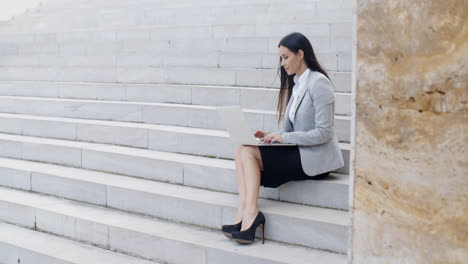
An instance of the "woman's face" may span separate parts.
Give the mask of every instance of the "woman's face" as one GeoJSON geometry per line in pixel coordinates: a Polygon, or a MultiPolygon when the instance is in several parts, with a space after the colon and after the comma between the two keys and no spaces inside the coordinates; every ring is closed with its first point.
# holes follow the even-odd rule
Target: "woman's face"
{"type": "Polygon", "coordinates": [[[279,47],[279,52],[281,60],[281,66],[284,68],[288,75],[296,74],[300,68],[301,62],[303,58],[303,51],[299,50],[297,54],[296,54],[290,50],[286,47],[282,46],[279,47]]]}

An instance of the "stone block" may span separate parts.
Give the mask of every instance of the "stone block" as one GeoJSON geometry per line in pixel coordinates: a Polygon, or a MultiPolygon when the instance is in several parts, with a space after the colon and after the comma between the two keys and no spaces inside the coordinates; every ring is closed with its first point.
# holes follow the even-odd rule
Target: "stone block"
{"type": "Polygon", "coordinates": [[[191,94],[191,104],[198,105],[223,106],[235,105],[239,105],[239,96],[240,90],[237,88],[230,88],[226,87],[226,88],[202,86],[193,86],[191,89],[192,93],[191,94]]]}
{"type": "Polygon", "coordinates": [[[274,261],[271,259],[263,259],[259,257],[255,256],[250,256],[242,255],[227,251],[212,248],[208,248],[206,252],[207,256],[207,264],[211,264],[222,263],[227,264],[244,263],[267,264],[280,264],[285,263],[280,261],[274,261]]]}
{"type": "Polygon", "coordinates": [[[242,107],[254,109],[261,109],[276,110],[278,90],[268,89],[255,89],[245,88],[240,90],[240,104],[242,107]]]}
{"type": "Polygon", "coordinates": [[[46,76],[46,78],[41,80],[53,81],[56,80],[72,82],[116,82],[119,77],[114,67],[99,68],[89,67],[68,67],[62,69],[52,68],[50,73],[60,74],[60,77],[58,79],[54,79],[53,80],[54,76],[46,76]]]}
{"type": "Polygon", "coordinates": [[[218,68],[218,54],[214,53],[192,54],[184,54],[164,55],[164,65],[172,67],[192,67],[213,68],[218,68]]]}
{"type": "Polygon", "coordinates": [[[186,134],[170,132],[171,131],[149,131],[148,140],[148,148],[162,151],[183,153],[187,153],[205,156],[213,156],[225,158],[233,158],[234,147],[229,139],[225,137],[218,137],[207,135],[186,134]]]}
{"type": "Polygon", "coordinates": [[[142,148],[147,148],[148,134],[147,129],[134,127],[119,126],[92,124],[83,124],[77,123],[77,140],[81,141],[102,143],[116,145],[128,146],[142,148]]]}
{"type": "Polygon", "coordinates": [[[336,93],[335,96],[335,113],[338,115],[346,115],[350,116],[351,114],[351,98],[350,94],[346,94],[336,93]]]}
{"type": "MultiPolygon", "coordinates": [[[[71,43],[60,43],[59,46],[58,50],[59,50],[57,55],[65,56],[69,55],[73,55],[77,56],[79,55],[84,56],[88,54],[86,44],[74,42],[69,42],[71,43]]],[[[46,61],[49,58],[45,58],[46,61]]]]}
{"type": "Polygon", "coordinates": [[[67,146],[54,145],[50,145],[38,143],[32,143],[25,142],[23,145],[23,154],[22,159],[29,160],[38,161],[57,164],[74,167],[81,167],[81,149],[75,148],[71,148],[67,146]]]}
{"type": "Polygon", "coordinates": [[[351,73],[339,72],[330,72],[328,73],[334,87],[334,91],[337,92],[351,93],[351,73]]]}
{"type": "Polygon", "coordinates": [[[122,40],[121,43],[121,47],[119,51],[120,53],[127,54],[131,53],[132,54],[159,54],[163,52],[167,52],[170,51],[170,46],[173,43],[168,40],[164,40],[142,41],[136,41],[122,40]]]}
{"type": "Polygon", "coordinates": [[[0,243],[0,263],[17,263],[18,259],[20,259],[20,249],[17,247],[1,242],[0,243]]]}
{"type": "Polygon", "coordinates": [[[184,164],[184,185],[191,186],[199,187],[209,189],[222,191],[226,192],[237,193],[237,187],[236,176],[234,168],[219,168],[194,164],[184,164]]]}
{"type": "Polygon", "coordinates": [[[283,201],[315,205],[323,207],[336,208],[344,210],[348,210],[348,193],[349,185],[340,183],[329,182],[326,180],[316,180],[318,181],[309,180],[307,181],[295,181],[289,182],[279,187],[279,199],[283,201]]]}
{"type": "Polygon", "coordinates": [[[30,190],[31,188],[31,177],[30,172],[22,170],[20,170],[9,168],[0,167],[0,185],[3,186],[20,189],[25,190],[30,190]]]}
{"type": "Polygon", "coordinates": [[[23,119],[21,123],[22,131],[22,135],[29,136],[34,136],[38,137],[51,138],[71,140],[76,140],[77,136],[77,129],[76,124],[72,123],[51,121],[39,120],[23,119]],[[44,129],[45,126],[48,129],[44,129]]]}
{"type": "Polygon", "coordinates": [[[334,53],[317,53],[316,56],[318,61],[324,70],[329,71],[334,71],[338,70],[338,58],[336,54],[334,53]]]}
{"type": "Polygon", "coordinates": [[[235,85],[236,71],[229,69],[207,68],[165,68],[164,71],[164,79],[165,83],[184,84],[196,84],[219,85],[235,85]]]}
{"type": "MultiPolygon", "coordinates": [[[[56,97],[72,99],[83,99],[96,100],[97,98],[97,92],[99,89],[97,85],[97,84],[74,83],[66,83],[68,84],[63,83],[58,87],[59,89],[59,96],[56,96],[56,97]]],[[[107,93],[114,94],[113,90],[109,91],[107,93]]]]}
{"type": "Polygon", "coordinates": [[[191,109],[188,113],[188,127],[204,128],[222,130],[224,130],[224,126],[221,122],[221,120],[217,112],[213,109],[201,109],[195,108],[197,109],[191,109]]]}
{"type": "Polygon", "coordinates": [[[104,224],[100,224],[96,222],[69,216],[55,212],[51,210],[41,209],[36,209],[36,224],[38,229],[57,235],[71,238],[76,240],[80,240],[103,246],[108,248],[109,242],[109,233],[108,226],[104,224]]]}
{"type": "Polygon", "coordinates": [[[18,44],[17,46],[17,50],[19,55],[32,55],[36,54],[37,55],[41,54],[56,55],[59,53],[59,48],[58,44],[48,43],[43,44],[35,43],[29,43],[25,44],[18,44]]]}
{"type": "Polygon", "coordinates": [[[352,37],[340,36],[336,36],[331,38],[331,50],[335,52],[350,53],[352,52],[352,37]]]}
{"type": "Polygon", "coordinates": [[[186,243],[179,241],[170,239],[163,237],[140,232],[136,232],[126,229],[110,226],[109,231],[110,247],[124,252],[131,252],[139,256],[142,256],[148,259],[170,263],[206,263],[206,249],[205,247],[190,243],[186,243]],[[174,254],[174,252],[184,252],[184,254],[174,254]]]}
{"type": "Polygon", "coordinates": [[[353,71],[352,70],[352,54],[347,54],[338,54],[338,71],[349,72],[353,71]]]}
{"type": "Polygon", "coordinates": [[[35,227],[35,208],[33,208],[19,204],[6,201],[0,200],[0,218],[3,222],[14,223],[17,225],[33,228],[35,227]]]}
{"type": "Polygon", "coordinates": [[[221,53],[219,59],[219,67],[224,68],[263,68],[262,61],[262,57],[263,56],[259,55],[244,53],[221,53]]]}
{"type": "Polygon", "coordinates": [[[189,26],[173,27],[164,27],[151,29],[150,39],[155,40],[166,40],[185,39],[189,39],[192,41],[196,39],[206,39],[212,37],[212,33],[211,26],[189,26]]]}
{"type": "Polygon", "coordinates": [[[314,248],[326,249],[345,254],[347,251],[348,226],[339,225],[326,222],[322,222],[314,221],[281,215],[276,215],[272,216],[265,212],[265,217],[272,220],[265,222],[265,229],[272,231],[264,233],[266,237],[272,239],[297,244],[303,245],[314,248]]]}
{"type": "Polygon", "coordinates": [[[172,85],[168,86],[164,85],[155,85],[139,84],[137,85],[126,85],[126,93],[125,100],[128,101],[153,102],[160,103],[173,103],[190,104],[191,100],[191,90],[184,86],[180,86],[172,85]]]}
{"type": "Polygon", "coordinates": [[[148,68],[117,68],[117,82],[126,83],[163,83],[164,69],[158,68],[146,67],[148,68]]]}
{"type": "Polygon", "coordinates": [[[32,191],[43,193],[79,201],[100,205],[105,206],[106,204],[106,186],[99,184],[83,181],[76,180],[71,178],[61,177],[42,173],[32,172],[31,175],[31,183],[32,191]]]}
{"type": "Polygon", "coordinates": [[[0,66],[3,67],[21,67],[19,66],[28,67],[36,67],[40,65],[38,57],[34,55],[30,56],[22,55],[18,56],[14,55],[2,55],[0,52],[0,66]]]}
{"type": "MultiPolygon", "coordinates": [[[[66,56],[51,58],[54,59],[58,59],[58,61],[54,61],[50,62],[47,61],[46,57],[41,56],[40,61],[41,65],[49,65],[59,67],[63,66],[66,67],[116,67],[116,56],[108,54],[104,55],[100,55],[96,55],[82,56],[66,56]]],[[[48,57],[49,59],[52,57],[48,57]]]]}
{"type": "Polygon", "coordinates": [[[350,142],[351,126],[351,120],[346,118],[342,118],[341,116],[335,116],[334,124],[335,126],[335,133],[337,137],[340,142],[350,142]]]}
{"type": "Polygon", "coordinates": [[[279,87],[280,83],[280,79],[279,75],[277,76],[277,69],[236,69],[236,85],[241,86],[269,87],[279,87]]]}
{"type": "Polygon", "coordinates": [[[116,32],[116,36],[117,40],[128,40],[135,41],[133,40],[140,41],[149,40],[150,38],[150,30],[148,29],[133,29],[131,30],[120,30],[116,32]]]}
{"type": "Polygon", "coordinates": [[[192,51],[193,52],[217,52],[226,50],[227,39],[205,39],[189,40],[183,39],[170,41],[170,47],[171,51],[176,52],[182,52],[180,51],[188,52],[192,51]]]}
{"type": "Polygon", "coordinates": [[[106,30],[104,31],[74,31],[60,32],[56,33],[56,41],[59,43],[87,42],[90,41],[94,42],[105,41],[117,41],[116,32],[111,30],[106,30]]]}
{"type": "Polygon", "coordinates": [[[262,23],[256,25],[256,33],[257,37],[279,37],[281,38],[293,32],[299,32],[305,35],[309,40],[318,37],[328,37],[330,34],[329,24],[324,23],[322,24],[317,23],[311,24],[291,24],[287,23],[275,24],[268,24],[262,23]]]}
{"type": "Polygon", "coordinates": [[[351,22],[347,22],[345,23],[334,23],[330,24],[330,29],[332,37],[332,38],[339,37],[345,37],[352,38],[353,33],[352,28],[352,24],[351,22]]]}
{"type": "Polygon", "coordinates": [[[142,105],[132,104],[123,104],[109,103],[91,102],[89,101],[85,102],[69,101],[65,101],[64,104],[63,117],[81,118],[88,119],[111,120],[123,121],[138,122],[142,122],[142,105]]]}
{"type": "Polygon", "coordinates": [[[0,43],[0,55],[4,56],[17,55],[19,54],[18,50],[18,46],[16,44],[4,43],[0,43]]]}
{"type": "Polygon", "coordinates": [[[13,134],[17,134],[22,135],[23,123],[21,119],[17,119],[6,117],[0,117],[0,132],[2,133],[13,134]]]}
{"type": "MultiPolygon", "coordinates": [[[[270,54],[265,54],[261,56],[261,68],[268,69],[278,69],[280,66],[280,59],[279,54],[277,54],[269,53],[270,54]]],[[[278,49],[275,51],[278,53],[278,49]]]]}
{"type": "Polygon", "coordinates": [[[158,105],[154,106],[145,105],[143,108],[143,123],[160,124],[172,125],[183,126],[188,126],[190,108],[182,107],[171,107],[168,105],[158,105]]]}
{"type": "Polygon", "coordinates": [[[181,222],[194,224],[208,227],[217,228],[221,227],[221,218],[222,214],[221,206],[201,202],[193,200],[181,199],[175,197],[157,194],[114,187],[108,187],[108,206],[122,210],[136,212],[176,221],[181,222]]]}
{"type": "Polygon", "coordinates": [[[83,152],[82,168],[95,170],[119,174],[139,177],[149,179],[179,183],[183,182],[182,168],[181,164],[160,160],[123,153],[116,153],[85,149],[83,152]]]}
{"type": "Polygon", "coordinates": [[[28,82],[23,83],[11,83],[6,85],[11,87],[11,91],[10,95],[20,96],[35,97],[59,97],[59,85],[51,83],[46,83],[34,82],[32,83],[28,82]]]}
{"type": "Polygon", "coordinates": [[[0,156],[5,158],[9,158],[22,159],[23,155],[23,144],[20,142],[6,140],[0,139],[0,156]]]}
{"type": "Polygon", "coordinates": [[[137,67],[144,67],[142,68],[151,67],[160,67],[164,65],[164,60],[162,56],[151,56],[140,54],[131,54],[125,55],[126,54],[117,56],[117,66],[120,67],[124,68],[137,67]]]}
{"type": "Polygon", "coordinates": [[[255,37],[256,35],[256,29],[254,24],[240,24],[238,25],[214,25],[212,26],[213,30],[213,38],[225,38],[246,37],[255,37]]]}
{"type": "Polygon", "coordinates": [[[268,49],[268,45],[269,41],[268,38],[227,38],[226,41],[226,46],[225,51],[234,52],[266,52],[268,49]]]}

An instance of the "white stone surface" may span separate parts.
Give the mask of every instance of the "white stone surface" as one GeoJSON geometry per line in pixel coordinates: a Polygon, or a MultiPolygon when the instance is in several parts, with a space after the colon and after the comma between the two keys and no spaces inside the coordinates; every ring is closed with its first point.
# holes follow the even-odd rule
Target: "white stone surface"
{"type": "Polygon", "coordinates": [[[0,167],[0,185],[2,186],[6,186],[19,189],[27,190],[31,190],[31,173],[28,171],[10,168],[0,167]]]}
{"type": "MultiPolygon", "coordinates": [[[[275,118],[277,90],[264,87],[279,87],[277,45],[281,37],[290,32],[299,31],[309,37],[320,61],[334,82],[336,94],[336,133],[341,141],[349,142],[351,74],[351,4],[342,0],[320,1],[250,0],[220,2],[215,0],[160,2],[144,0],[88,1],[63,0],[42,6],[39,13],[25,14],[8,25],[0,25],[0,95],[85,99],[81,100],[38,100],[30,98],[0,98],[0,112],[31,114],[47,118],[0,116],[0,133],[6,133],[129,146],[125,147],[0,135],[0,156],[37,160],[41,163],[0,158],[0,177],[0,185],[28,189],[102,205],[108,202],[107,195],[112,196],[111,203],[122,209],[217,228],[223,223],[232,221],[237,201],[220,198],[237,191],[233,161],[169,153],[175,152],[232,158],[235,146],[228,140],[225,132],[205,129],[224,129],[212,105],[242,105],[251,129],[278,130],[275,118]],[[134,178],[97,172],[87,169],[104,171],[185,185],[154,189],[155,185],[139,185],[134,178]],[[42,162],[82,167],[88,170],[59,167],[42,162]],[[18,162],[23,162],[31,170],[22,170],[18,162]],[[194,186],[205,189],[191,192],[194,186]],[[188,207],[193,217],[185,215],[188,207]],[[212,200],[220,201],[222,205],[213,204],[212,200]],[[68,119],[47,119],[51,116],[68,119]]],[[[308,249],[304,250],[268,241],[280,247],[245,247],[241,251],[217,232],[212,236],[208,230],[169,223],[161,223],[138,216],[97,209],[75,203],[47,206],[34,206],[32,218],[22,209],[11,219],[20,222],[22,217],[38,220],[37,226],[57,235],[77,239],[148,258],[174,263],[308,263],[312,259],[320,263],[344,263],[346,257],[308,249]],[[188,254],[171,254],[182,251],[188,254]]],[[[267,219],[267,237],[271,239],[346,252],[346,226],[333,227],[333,218],[312,225],[297,213],[308,211],[289,204],[261,200],[267,219]],[[293,225],[298,228],[292,230],[284,229],[293,225]]],[[[348,176],[338,174],[326,180],[287,183],[279,189],[261,188],[260,197],[290,202],[347,209],[348,176]]],[[[65,263],[51,254],[41,254],[0,242],[0,252],[12,252],[13,261],[22,254],[22,264],[34,259],[38,263],[65,263]]],[[[349,145],[342,144],[346,166],[338,171],[348,173],[349,145]]],[[[13,214],[23,200],[18,195],[8,210],[13,214]]]]}
{"type": "Polygon", "coordinates": [[[10,224],[0,223],[1,234],[0,239],[0,262],[8,264],[18,263],[31,264],[76,264],[99,263],[144,264],[158,263],[152,261],[144,260],[118,253],[87,245],[51,235],[15,226],[10,224]]]}
{"type": "MultiPolygon", "coordinates": [[[[236,201],[232,195],[223,194],[188,188],[158,183],[140,183],[136,181],[128,183],[120,187],[108,186],[108,206],[126,211],[142,213],[168,219],[215,228],[219,228],[223,222],[232,221],[227,212],[235,213],[236,201]]],[[[327,209],[309,208],[298,205],[289,205],[260,199],[259,206],[268,219],[265,229],[270,231],[264,235],[274,240],[317,247],[319,245],[326,249],[342,252],[346,251],[346,222],[344,217],[347,213],[327,209]],[[311,232],[310,236],[291,236],[296,232],[300,233],[311,232]],[[295,222],[295,225],[289,225],[284,222],[295,222]]],[[[53,211],[63,210],[64,206],[59,204],[43,206],[41,211],[36,212],[36,224],[39,229],[74,238],[81,235],[88,240],[94,236],[86,236],[86,231],[79,233],[81,225],[92,228],[96,238],[95,243],[105,243],[106,229],[87,221],[71,221],[66,217],[61,217],[53,211]]],[[[23,208],[27,201],[22,200],[14,203],[23,208]]],[[[2,191],[5,193],[2,198],[10,202],[7,191],[2,191]]],[[[86,216],[86,208],[80,213],[86,216]]],[[[81,230],[87,230],[84,226],[81,230]]]]}
{"type": "Polygon", "coordinates": [[[107,126],[88,124],[82,124],[77,124],[76,131],[76,139],[80,141],[92,142],[126,146],[130,146],[142,148],[148,148],[148,130],[143,128],[132,127],[116,126],[107,126]]]}
{"type": "MultiPolygon", "coordinates": [[[[278,89],[247,87],[219,86],[193,85],[135,84],[78,83],[29,82],[0,82],[0,94],[3,95],[0,99],[4,100],[13,98],[4,97],[9,95],[34,96],[40,97],[90,99],[121,101],[152,102],[165,102],[204,105],[240,105],[247,108],[260,109],[276,110],[278,89]]],[[[348,112],[350,98],[350,94],[346,92],[350,75],[349,73],[335,72],[329,75],[334,85],[335,91],[335,97],[343,97],[342,101],[335,103],[336,114],[342,115],[348,112]]],[[[2,108],[4,112],[13,107],[4,103],[2,108]]]]}

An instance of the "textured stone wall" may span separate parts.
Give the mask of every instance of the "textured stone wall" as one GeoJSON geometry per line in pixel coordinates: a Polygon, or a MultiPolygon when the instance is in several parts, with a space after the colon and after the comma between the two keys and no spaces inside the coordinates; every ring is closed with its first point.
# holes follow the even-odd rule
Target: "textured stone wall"
{"type": "Polygon", "coordinates": [[[468,138],[468,0],[398,0],[390,1],[356,0],[357,31],[356,64],[356,119],[354,196],[352,212],[353,217],[352,256],[353,263],[468,263],[468,155],[466,151],[468,138]]]}

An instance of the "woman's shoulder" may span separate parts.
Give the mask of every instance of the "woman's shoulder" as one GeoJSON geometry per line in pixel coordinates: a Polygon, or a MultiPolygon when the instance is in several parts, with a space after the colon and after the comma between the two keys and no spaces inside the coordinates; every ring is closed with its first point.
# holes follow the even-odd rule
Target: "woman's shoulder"
{"type": "Polygon", "coordinates": [[[309,90],[322,89],[328,90],[332,92],[333,92],[333,86],[331,82],[323,73],[316,71],[311,71],[308,77],[309,89],[309,90]]]}

